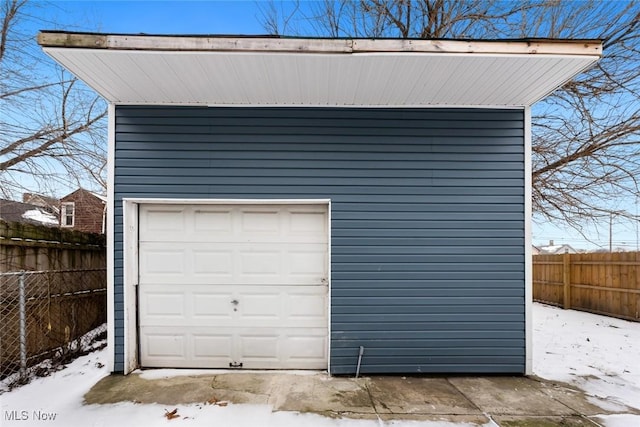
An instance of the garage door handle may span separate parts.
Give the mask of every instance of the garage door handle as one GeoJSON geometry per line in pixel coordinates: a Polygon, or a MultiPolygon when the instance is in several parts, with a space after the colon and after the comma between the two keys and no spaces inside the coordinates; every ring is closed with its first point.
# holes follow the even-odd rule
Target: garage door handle
{"type": "Polygon", "coordinates": [[[235,299],[230,302],[234,305],[238,305],[239,303],[239,301],[235,299]]]}

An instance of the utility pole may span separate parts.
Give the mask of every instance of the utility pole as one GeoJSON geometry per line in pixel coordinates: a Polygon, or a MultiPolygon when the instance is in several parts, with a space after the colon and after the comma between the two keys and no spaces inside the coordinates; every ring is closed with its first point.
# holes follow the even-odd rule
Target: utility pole
{"type": "Polygon", "coordinates": [[[611,254],[612,250],[612,232],[613,216],[613,212],[610,212],[609,231],[609,251],[611,254]]]}
{"type": "Polygon", "coordinates": [[[636,223],[636,252],[640,252],[640,216],[638,216],[638,199],[640,199],[640,194],[636,194],[636,217],[634,218],[636,223]]]}

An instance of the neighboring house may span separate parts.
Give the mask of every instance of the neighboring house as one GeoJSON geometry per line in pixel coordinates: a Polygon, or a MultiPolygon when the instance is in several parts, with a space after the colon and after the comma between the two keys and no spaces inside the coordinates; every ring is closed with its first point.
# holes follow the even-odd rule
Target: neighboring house
{"type": "Polygon", "coordinates": [[[601,41],[518,40],[512,41],[264,38],[255,37],[115,35],[43,31],[38,37],[43,50],[106,98],[109,104],[110,171],[109,184],[109,370],[127,373],[138,367],[226,367],[256,369],[327,369],[334,374],[373,373],[530,373],[531,369],[530,106],[596,62],[601,54],[601,41]]]}
{"type": "Polygon", "coordinates": [[[541,253],[541,252],[540,248],[534,245],[532,245],[532,250],[531,248],[532,254],[533,255],[537,255],[541,253]]]}
{"type": "Polygon", "coordinates": [[[9,200],[0,199],[0,219],[9,222],[19,222],[52,227],[57,227],[59,222],[58,217],[47,210],[47,209],[37,205],[9,200]]]}
{"type": "Polygon", "coordinates": [[[54,198],[35,193],[23,193],[23,203],[31,204],[43,208],[47,211],[57,216],[59,215],[59,199],[54,198]]]}
{"type": "Polygon", "coordinates": [[[105,232],[106,222],[106,197],[97,194],[81,188],[61,198],[59,203],[60,209],[60,227],[86,232],[102,234],[105,232]]]}
{"type": "Polygon", "coordinates": [[[570,245],[566,244],[554,244],[554,240],[551,240],[548,245],[539,247],[539,254],[562,254],[566,253],[573,254],[579,253],[579,251],[575,249],[570,245]]]}

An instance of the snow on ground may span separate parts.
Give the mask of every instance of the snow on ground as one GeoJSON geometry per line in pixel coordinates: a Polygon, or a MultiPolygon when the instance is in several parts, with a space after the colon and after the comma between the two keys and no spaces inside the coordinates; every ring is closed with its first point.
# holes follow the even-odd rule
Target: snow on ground
{"type": "MultiPolygon", "coordinates": [[[[3,427],[54,426],[74,427],[182,426],[199,427],[203,426],[230,427],[382,427],[463,427],[468,425],[442,422],[382,421],[325,418],[319,415],[284,412],[273,413],[268,405],[230,405],[223,407],[202,404],[173,406],[126,403],[107,405],[82,405],[83,395],[98,381],[107,375],[105,349],[79,358],[63,370],[56,372],[49,377],[36,379],[29,384],[0,395],[1,413],[0,423],[3,427]],[[163,414],[176,408],[179,418],[168,420],[163,414]]],[[[591,314],[534,304],[534,373],[540,377],[572,383],[593,395],[607,398],[613,406],[618,403],[640,408],[640,324],[591,314]]],[[[640,425],[640,416],[611,415],[598,418],[608,427],[640,425]]]]}
{"type": "Polygon", "coordinates": [[[537,304],[533,304],[533,342],[533,372],[543,378],[571,383],[591,395],[607,399],[615,410],[616,402],[640,409],[640,323],[633,322],[572,310],[563,310],[559,308],[537,304]]]}
{"type": "Polygon", "coordinates": [[[314,414],[302,414],[290,412],[271,412],[271,407],[267,405],[229,405],[224,407],[200,404],[167,406],[158,404],[146,404],[124,403],[104,405],[82,405],[83,395],[97,382],[108,374],[105,364],[106,358],[106,350],[101,350],[79,358],[70,364],[66,369],[56,372],[49,377],[36,379],[29,384],[0,395],[2,411],[0,423],[3,427],[53,426],[76,427],[118,427],[141,426],[237,427],[416,427],[477,427],[469,424],[433,422],[424,423],[395,421],[386,423],[370,420],[334,419],[314,414]],[[176,409],[179,417],[170,420],[165,417],[165,413],[176,409]]]}

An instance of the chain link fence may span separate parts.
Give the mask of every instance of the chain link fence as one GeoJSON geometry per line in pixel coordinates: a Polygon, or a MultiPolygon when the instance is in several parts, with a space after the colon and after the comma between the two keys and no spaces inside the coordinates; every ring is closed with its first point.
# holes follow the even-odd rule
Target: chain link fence
{"type": "Polygon", "coordinates": [[[24,271],[20,272],[0,273],[0,380],[4,386],[11,386],[26,382],[31,375],[43,376],[56,366],[63,364],[92,349],[97,339],[106,337],[106,269],[83,269],[76,270],[24,271]]]}

